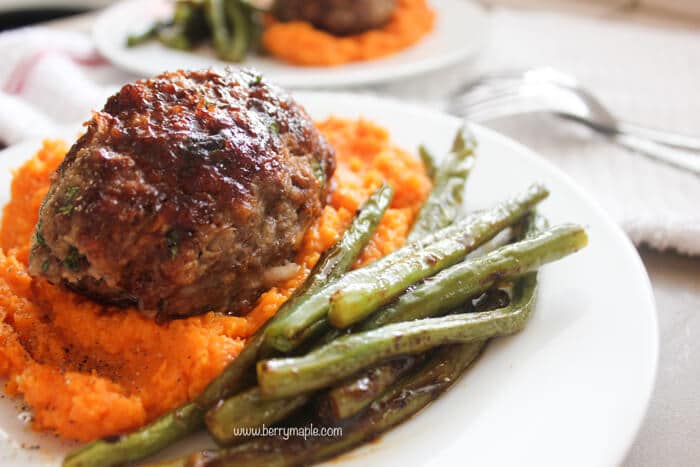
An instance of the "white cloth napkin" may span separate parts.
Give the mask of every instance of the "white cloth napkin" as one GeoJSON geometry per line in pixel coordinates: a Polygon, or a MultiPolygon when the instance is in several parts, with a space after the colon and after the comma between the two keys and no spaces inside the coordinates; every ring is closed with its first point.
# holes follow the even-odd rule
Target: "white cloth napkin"
{"type": "Polygon", "coordinates": [[[133,78],[108,64],[95,50],[88,36],[78,33],[73,33],[40,28],[28,28],[0,34],[0,54],[3,58],[0,70],[0,141],[7,145],[15,144],[24,140],[65,134],[66,129],[78,129],[80,122],[87,120],[92,110],[100,109],[106,99],[120,84],[133,78]]]}
{"type": "MultiPolygon", "coordinates": [[[[490,44],[476,64],[465,64],[451,70],[376,89],[409,100],[427,100],[443,96],[477,71],[550,65],[571,73],[597,93],[616,113],[642,123],[700,135],[700,36],[697,32],[665,30],[652,27],[560,15],[496,9],[491,12],[492,34],[490,44]]],[[[619,148],[584,129],[548,116],[500,120],[492,126],[531,147],[565,170],[594,195],[628,233],[635,243],[648,245],[659,250],[674,249],[684,254],[700,255],[700,211],[695,205],[700,199],[700,178],[680,172],[619,148]]],[[[0,75],[0,140],[9,145],[28,139],[67,134],[67,130],[73,131],[123,83],[135,78],[100,60],[87,35],[35,28],[0,34],[0,56],[4,57],[0,75]]]]}

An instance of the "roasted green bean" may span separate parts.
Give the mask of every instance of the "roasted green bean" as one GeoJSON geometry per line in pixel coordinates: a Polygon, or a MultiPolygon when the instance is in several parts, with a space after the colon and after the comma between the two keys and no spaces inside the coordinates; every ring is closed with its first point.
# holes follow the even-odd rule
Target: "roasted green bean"
{"type": "Polygon", "coordinates": [[[369,330],[389,324],[435,316],[459,306],[474,295],[485,291],[500,281],[514,278],[526,272],[535,270],[544,264],[557,260],[584,247],[587,242],[587,236],[583,228],[575,225],[565,224],[551,229],[519,242],[501,247],[485,255],[465,261],[441,272],[399,297],[397,301],[371,317],[361,325],[360,329],[369,330]]]}
{"type": "MultiPolygon", "coordinates": [[[[392,324],[373,330],[340,337],[329,344],[300,357],[282,358],[259,362],[257,366],[258,382],[264,396],[272,398],[287,397],[326,387],[352,375],[362,369],[392,357],[408,354],[415,354],[445,343],[464,343],[517,332],[522,328],[527,317],[522,315],[502,315],[495,312],[471,313],[392,324]]],[[[489,259],[476,258],[458,265],[454,271],[449,271],[429,282],[427,294],[415,294],[421,287],[402,296],[399,301],[408,296],[413,297],[402,305],[403,313],[415,315],[424,309],[437,310],[443,307],[450,309],[462,304],[471,296],[490,287],[496,281],[521,275],[544,264],[572,253],[586,245],[587,237],[584,230],[577,226],[561,226],[532,238],[502,248],[488,255],[489,259]]]]}
{"type": "Polygon", "coordinates": [[[455,358],[446,359],[441,355],[451,347],[438,350],[425,366],[423,371],[417,373],[389,392],[349,424],[343,426],[342,436],[335,438],[331,437],[313,438],[308,440],[298,439],[269,438],[257,439],[231,448],[214,451],[204,451],[185,457],[153,465],[152,467],[255,467],[263,465],[274,467],[286,467],[306,465],[322,461],[349,450],[403,422],[425,407],[453,384],[459,376],[479,355],[483,347],[483,342],[457,345],[463,349],[455,358]]]}
{"type": "Polygon", "coordinates": [[[304,356],[274,359],[262,361],[257,364],[259,386],[264,397],[273,398],[285,398],[324,388],[354,374],[358,371],[389,358],[405,355],[417,354],[441,345],[473,342],[514,333],[522,329],[527,316],[489,312],[452,315],[438,318],[428,318],[416,321],[393,324],[371,331],[344,336],[323,347],[304,356]]]}
{"type": "Polygon", "coordinates": [[[261,397],[259,388],[257,386],[234,396],[223,402],[213,410],[207,412],[206,421],[209,432],[218,444],[229,444],[233,442],[241,442],[245,440],[240,434],[244,429],[265,426],[269,426],[284,419],[303,405],[308,401],[308,397],[303,395],[288,399],[269,400],[261,397]]]}
{"type": "Polygon", "coordinates": [[[366,408],[402,377],[410,372],[420,365],[420,356],[415,357],[397,358],[365,371],[349,380],[334,387],[324,395],[320,396],[322,413],[325,419],[335,421],[343,420],[356,415],[366,408]]]}
{"type": "MultiPolygon", "coordinates": [[[[328,419],[335,420],[340,420],[354,416],[367,407],[393,386],[403,373],[398,371],[390,362],[380,365],[334,387],[323,396],[323,403],[328,419]]],[[[481,312],[506,307],[510,300],[506,291],[496,288],[491,288],[472,306],[465,307],[470,311],[481,312]]],[[[533,212],[518,226],[514,230],[516,240],[534,236],[546,228],[546,222],[533,212]]],[[[390,318],[383,319],[384,310],[382,310],[365,322],[359,329],[364,330],[370,330],[391,322],[415,319],[410,313],[404,315],[397,313],[390,318]]],[[[445,310],[439,309],[429,313],[422,314],[420,317],[437,316],[445,310]]],[[[453,346],[454,351],[459,352],[460,346],[453,346]]],[[[471,304],[471,300],[467,300],[467,304],[471,304]]],[[[459,307],[464,309],[465,305],[459,307]]]]}
{"type": "Polygon", "coordinates": [[[142,34],[128,36],[127,46],[131,47],[139,45],[151,40],[157,40],[167,47],[183,50],[190,50],[205,39],[210,38],[217,56],[223,60],[237,62],[242,61],[249,50],[257,46],[260,30],[257,10],[248,3],[240,0],[176,0],[172,19],[158,22],[142,34]]]}
{"type": "Polygon", "coordinates": [[[231,38],[231,33],[227,24],[226,17],[225,0],[205,0],[204,6],[208,23],[210,28],[213,44],[218,56],[225,57],[228,49],[231,38]]]}
{"type": "MultiPolygon", "coordinates": [[[[476,143],[472,136],[464,129],[459,129],[450,152],[445,157],[441,165],[436,169],[433,189],[423,205],[415,221],[407,241],[412,242],[420,239],[437,229],[445,227],[453,223],[462,204],[465,183],[473,167],[475,160],[475,151],[476,143]]],[[[421,157],[426,157],[422,150],[421,157]]]]}
{"type": "Polygon", "coordinates": [[[437,161],[434,156],[424,145],[420,145],[418,149],[419,155],[424,166],[426,172],[429,178],[434,181],[436,177],[436,174],[438,169],[438,165],[437,161]]]}
{"type": "Polygon", "coordinates": [[[127,39],[127,47],[135,47],[143,44],[157,38],[161,30],[172,26],[173,22],[171,21],[160,21],[153,24],[152,26],[142,33],[138,34],[129,35],[127,39]]]}
{"type": "Polygon", "coordinates": [[[227,0],[225,4],[225,8],[228,19],[232,27],[232,32],[230,42],[220,56],[227,61],[240,62],[245,58],[249,45],[251,31],[249,21],[244,10],[244,7],[239,0],[227,0]]]}
{"type": "Polygon", "coordinates": [[[444,241],[423,249],[423,255],[417,260],[394,264],[375,276],[373,281],[369,283],[354,282],[344,287],[332,296],[328,318],[331,324],[342,329],[363,320],[382,306],[390,302],[399,295],[411,285],[459,262],[470,251],[489,240],[499,231],[513,223],[525,214],[524,210],[520,210],[519,216],[503,216],[498,230],[494,229],[488,232],[485,236],[479,237],[479,233],[468,234],[471,243],[470,247],[459,250],[451,245],[442,251],[444,241]],[[458,251],[462,254],[450,254],[458,251]]]}
{"type": "MultiPolygon", "coordinates": [[[[420,240],[435,230],[449,226],[457,219],[459,207],[462,203],[462,193],[474,161],[475,140],[462,129],[457,132],[450,152],[443,158],[443,162],[440,166],[425,146],[419,146],[419,153],[425,167],[434,184],[433,188],[409,236],[409,241],[420,240]]],[[[337,419],[347,418],[358,412],[380,395],[403,374],[405,365],[399,368],[392,361],[362,373],[330,390],[325,398],[328,411],[337,419]]],[[[327,333],[322,340],[326,343],[338,337],[339,333],[327,333]]]]}
{"type": "Polygon", "coordinates": [[[304,342],[300,338],[309,327],[324,318],[330,307],[331,298],[342,297],[347,292],[371,295],[370,299],[363,302],[363,309],[353,310],[349,319],[345,319],[344,313],[351,304],[343,303],[342,312],[336,321],[329,315],[330,322],[334,325],[347,325],[359,320],[399,294],[410,285],[461,260],[468,253],[526,214],[531,208],[548,195],[547,190],[537,184],[521,195],[488,211],[476,214],[455,225],[434,233],[417,242],[407,245],[363,268],[350,272],[334,283],[323,288],[306,300],[298,302],[288,316],[276,321],[269,327],[266,335],[270,346],[287,353],[304,342]]]}

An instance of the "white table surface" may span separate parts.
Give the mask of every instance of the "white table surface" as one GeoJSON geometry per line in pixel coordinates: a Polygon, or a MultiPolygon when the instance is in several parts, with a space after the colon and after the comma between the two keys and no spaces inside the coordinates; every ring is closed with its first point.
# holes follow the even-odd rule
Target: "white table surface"
{"type": "MultiPolygon", "coordinates": [[[[646,419],[623,465],[652,467],[671,465],[679,467],[700,465],[700,378],[700,358],[695,350],[700,350],[700,258],[691,258],[642,250],[640,253],[649,273],[657,301],[660,332],[660,350],[659,367],[656,386],[646,419]]],[[[623,8],[612,8],[604,2],[584,7],[580,3],[563,1],[558,3],[550,1],[542,2],[549,8],[556,3],[555,7],[576,14],[592,14],[604,20],[606,15],[612,15],[616,21],[626,20],[669,27],[700,29],[700,21],[686,15],[670,14],[662,16],[656,11],[627,6],[623,8]]],[[[52,23],[54,28],[89,31],[94,15],[84,16],[52,23]]],[[[537,0],[509,0],[509,4],[523,3],[530,7],[537,4],[537,0]]],[[[628,5],[635,2],[617,2],[612,3],[628,5]]],[[[585,450],[585,439],[581,447],[585,450]]],[[[498,3],[493,0],[487,3],[498,3]]]]}

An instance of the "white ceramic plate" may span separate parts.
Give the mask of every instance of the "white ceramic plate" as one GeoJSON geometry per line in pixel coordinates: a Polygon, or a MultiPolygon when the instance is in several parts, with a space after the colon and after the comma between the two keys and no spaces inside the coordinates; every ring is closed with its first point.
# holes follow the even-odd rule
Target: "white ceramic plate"
{"type": "MultiPolygon", "coordinates": [[[[595,203],[572,180],[531,151],[491,131],[479,127],[473,128],[480,144],[478,164],[468,183],[467,209],[481,208],[503,199],[538,180],[551,188],[551,197],[542,204],[542,211],[554,223],[572,221],[585,225],[590,235],[590,247],[541,271],[539,304],[530,324],[521,334],[493,342],[478,362],[450,391],[413,419],[382,437],[380,441],[359,449],[329,464],[335,466],[396,465],[460,466],[464,465],[603,466],[621,462],[642,420],[653,386],[657,357],[657,327],[654,303],[649,281],[639,257],[625,235],[595,203]]],[[[308,93],[297,96],[317,120],[332,114],[351,118],[364,116],[388,127],[395,142],[408,149],[426,142],[437,154],[447,149],[460,122],[452,117],[398,103],[360,96],[308,93]]],[[[58,456],[68,448],[51,438],[34,434],[17,420],[17,411],[7,399],[0,404],[0,427],[6,434],[0,465],[14,461],[57,462],[58,456]],[[29,451],[16,447],[20,444],[40,444],[41,450],[29,451]]],[[[8,197],[8,168],[18,166],[32,154],[39,144],[29,144],[0,153],[0,203],[4,205],[8,197]]],[[[163,453],[167,457],[202,446],[203,436],[163,453]]]]}
{"type": "MultiPolygon", "coordinates": [[[[272,81],[282,86],[298,88],[313,88],[364,85],[394,80],[433,71],[455,64],[476,54],[483,46],[488,30],[488,17],[481,7],[464,0],[432,0],[431,4],[437,14],[437,21],[434,30],[414,46],[386,58],[334,67],[304,67],[291,65],[272,58],[249,56],[242,65],[256,68],[272,81]]],[[[156,42],[133,48],[126,48],[127,37],[131,34],[143,32],[156,20],[170,17],[172,2],[165,0],[129,0],[110,7],[95,22],[93,36],[98,50],[116,65],[142,76],[153,76],[165,70],[198,69],[210,67],[222,67],[228,64],[216,59],[211,51],[185,52],[169,49],[156,42]]]]}

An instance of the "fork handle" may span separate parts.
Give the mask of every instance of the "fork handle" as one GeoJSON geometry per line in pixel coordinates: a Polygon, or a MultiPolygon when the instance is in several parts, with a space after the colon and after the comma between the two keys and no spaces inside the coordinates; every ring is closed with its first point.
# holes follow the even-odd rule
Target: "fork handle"
{"type": "Polygon", "coordinates": [[[700,139],[694,137],[656,129],[648,128],[628,122],[618,121],[616,128],[614,129],[617,134],[624,135],[628,135],[646,139],[650,141],[672,147],[689,151],[694,151],[700,153],[700,139]]]}
{"type": "Polygon", "coordinates": [[[623,121],[617,121],[608,125],[599,123],[589,119],[569,114],[557,113],[559,117],[577,122],[585,125],[592,129],[609,136],[617,136],[622,137],[627,136],[640,140],[648,141],[650,144],[663,146],[672,149],[676,149],[694,153],[696,158],[700,153],[700,139],[690,136],[675,133],[663,130],[652,129],[635,124],[623,121]]]}
{"type": "Polygon", "coordinates": [[[696,141],[692,138],[683,136],[656,130],[650,130],[627,122],[620,123],[614,128],[595,125],[589,120],[575,117],[565,114],[557,114],[561,117],[581,123],[609,137],[613,141],[626,148],[673,167],[700,176],[700,141],[696,141]],[[650,138],[650,136],[662,136],[659,138],[650,138]],[[623,131],[629,129],[633,131],[623,131]]]}
{"type": "Polygon", "coordinates": [[[646,138],[641,138],[635,135],[624,134],[612,135],[613,140],[622,146],[634,151],[645,155],[658,161],[682,170],[690,172],[697,176],[700,176],[700,158],[697,154],[651,141],[646,138]]]}

